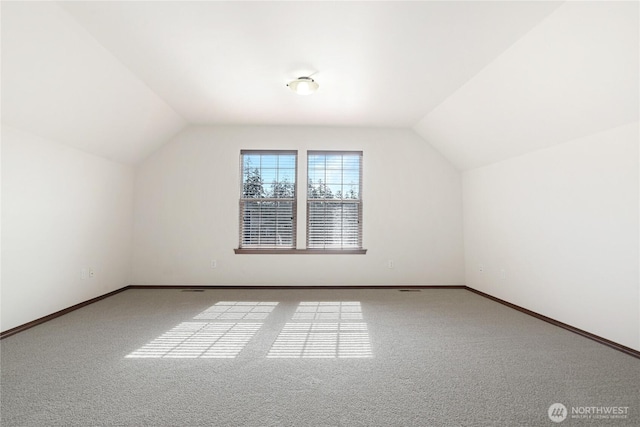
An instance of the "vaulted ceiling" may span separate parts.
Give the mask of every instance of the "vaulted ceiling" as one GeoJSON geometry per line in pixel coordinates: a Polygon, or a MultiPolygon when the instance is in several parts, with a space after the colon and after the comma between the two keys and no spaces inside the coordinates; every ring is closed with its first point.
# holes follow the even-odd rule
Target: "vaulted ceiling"
{"type": "Polygon", "coordinates": [[[412,128],[462,170],[472,168],[638,120],[638,2],[186,2],[77,1],[73,2],[2,2],[2,122],[122,163],[137,163],[190,124],[291,125],[391,127],[412,128]],[[292,78],[310,75],[321,85],[313,96],[298,96],[285,87],[292,78]]]}

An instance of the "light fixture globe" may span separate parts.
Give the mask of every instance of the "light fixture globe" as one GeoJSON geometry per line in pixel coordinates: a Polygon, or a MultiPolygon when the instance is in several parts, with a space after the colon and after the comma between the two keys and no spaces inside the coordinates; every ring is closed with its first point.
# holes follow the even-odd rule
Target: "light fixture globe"
{"type": "Polygon", "coordinates": [[[291,90],[300,95],[308,95],[314,93],[318,89],[319,85],[312,78],[308,77],[299,77],[299,78],[291,82],[287,85],[291,90]]]}

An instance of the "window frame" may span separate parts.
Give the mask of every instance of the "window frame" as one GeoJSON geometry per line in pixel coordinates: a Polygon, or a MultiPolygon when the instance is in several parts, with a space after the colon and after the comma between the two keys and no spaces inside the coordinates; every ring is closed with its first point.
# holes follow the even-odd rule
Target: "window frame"
{"type": "MultiPolygon", "coordinates": [[[[238,229],[239,233],[238,248],[233,249],[235,254],[261,255],[274,254],[306,254],[329,255],[364,255],[368,252],[362,245],[363,228],[362,223],[363,209],[362,196],[363,174],[363,151],[335,150],[311,150],[303,151],[307,165],[306,175],[304,178],[305,188],[308,188],[308,163],[309,155],[314,153],[331,154],[358,154],[360,158],[359,179],[359,216],[358,237],[359,247],[355,248],[309,248],[307,240],[305,249],[297,249],[297,237],[299,216],[297,211],[299,199],[298,185],[300,181],[299,154],[299,150],[241,149],[240,154],[240,203],[238,207],[239,217],[238,229]],[[286,154],[295,154],[295,182],[294,189],[292,230],[293,248],[259,247],[243,247],[242,243],[243,227],[242,198],[244,169],[243,154],[286,154]]],[[[303,201],[306,212],[306,235],[308,241],[308,220],[309,210],[308,205],[309,201],[308,194],[306,195],[307,200],[303,201]]]]}
{"type": "MultiPolygon", "coordinates": [[[[307,250],[325,251],[331,251],[337,253],[342,253],[348,251],[363,251],[363,199],[362,195],[363,179],[363,151],[335,150],[308,150],[306,154],[307,166],[307,176],[306,178],[307,188],[309,188],[311,175],[309,166],[311,157],[315,155],[330,156],[342,156],[342,162],[340,170],[341,176],[340,181],[341,191],[341,198],[336,198],[310,197],[309,191],[307,191],[306,204],[306,246],[307,250]],[[355,205],[357,208],[356,246],[344,245],[344,235],[342,235],[342,241],[339,247],[332,245],[321,247],[314,246],[310,243],[313,238],[311,229],[312,213],[311,204],[316,204],[319,203],[324,203],[327,207],[331,205],[341,205],[344,213],[344,207],[348,205],[355,205]],[[344,166],[344,156],[358,156],[358,180],[357,184],[358,188],[358,197],[355,199],[344,197],[344,172],[349,169],[344,166]]],[[[324,171],[325,187],[335,183],[331,183],[327,182],[327,170],[331,170],[325,166],[324,171]]],[[[340,224],[344,224],[344,217],[340,224]]]]}
{"type": "MultiPolygon", "coordinates": [[[[239,232],[238,239],[238,248],[235,249],[236,253],[264,253],[274,251],[279,252],[295,250],[297,243],[297,214],[298,192],[298,150],[260,150],[242,149],[240,153],[240,193],[238,211],[238,228],[239,232]],[[245,155],[294,155],[294,171],[293,198],[268,197],[244,197],[245,155]],[[247,244],[245,241],[245,207],[248,202],[258,202],[288,202],[292,204],[291,219],[291,246],[266,245],[262,246],[258,244],[247,244]]],[[[278,171],[280,168],[276,166],[275,170],[278,171]]]]}

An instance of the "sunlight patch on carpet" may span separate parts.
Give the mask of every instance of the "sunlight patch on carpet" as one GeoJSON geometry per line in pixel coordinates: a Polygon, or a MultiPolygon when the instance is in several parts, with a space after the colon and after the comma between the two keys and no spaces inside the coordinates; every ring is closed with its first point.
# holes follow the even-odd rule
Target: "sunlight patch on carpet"
{"type": "Polygon", "coordinates": [[[373,356],[367,327],[367,323],[296,323],[292,322],[285,325],[272,346],[267,356],[269,358],[368,358],[373,356]]]}
{"type": "Polygon", "coordinates": [[[235,358],[260,328],[263,323],[231,323],[183,322],[142,347],[126,356],[126,358],[235,358]]]}
{"type": "Polygon", "coordinates": [[[292,320],[363,320],[360,302],[354,301],[352,302],[301,302],[293,316],[292,320]]]}
{"type": "Polygon", "coordinates": [[[235,358],[243,349],[264,323],[260,322],[207,322],[201,320],[265,320],[270,313],[276,308],[278,302],[220,301],[194,317],[195,321],[183,322],[152,341],[126,356],[126,358],[235,358]]]}
{"type": "Polygon", "coordinates": [[[275,308],[279,302],[256,302],[234,301],[222,301],[215,304],[193,318],[197,320],[212,320],[216,319],[227,320],[264,320],[275,308]]]}

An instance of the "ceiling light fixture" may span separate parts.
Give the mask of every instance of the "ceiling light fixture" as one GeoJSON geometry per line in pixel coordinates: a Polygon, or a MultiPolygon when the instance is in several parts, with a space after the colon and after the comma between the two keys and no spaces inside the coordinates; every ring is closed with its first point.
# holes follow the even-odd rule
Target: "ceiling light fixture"
{"type": "Polygon", "coordinates": [[[312,78],[308,77],[299,77],[299,78],[291,82],[287,85],[291,90],[300,95],[308,95],[314,93],[318,89],[319,85],[312,78]]]}

